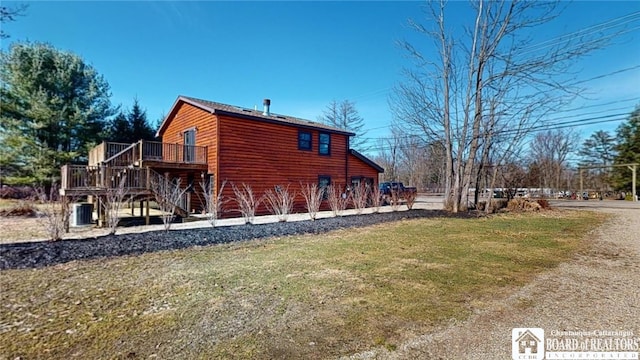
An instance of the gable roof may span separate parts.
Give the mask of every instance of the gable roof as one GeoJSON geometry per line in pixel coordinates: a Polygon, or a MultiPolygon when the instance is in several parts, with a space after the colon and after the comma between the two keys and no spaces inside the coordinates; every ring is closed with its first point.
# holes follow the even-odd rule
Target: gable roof
{"type": "Polygon", "coordinates": [[[271,113],[265,116],[262,111],[225,104],[184,96],[179,96],[173,105],[169,113],[163,120],[159,128],[156,133],[156,136],[161,136],[170,121],[176,114],[181,104],[186,103],[216,115],[229,115],[249,120],[260,121],[319,130],[350,136],[354,136],[354,133],[320,123],[304,119],[283,115],[271,113]]]}
{"type": "Polygon", "coordinates": [[[357,158],[359,159],[376,170],[380,173],[384,173],[384,168],[383,168],[368,158],[364,155],[353,149],[350,149],[349,152],[357,158]]]}
{"type": "Polygon", "coordinates": [[[528,338],[533,338],[536,342],[540,342],[540,338],[539,340],[530,330],[526,330],[524,333],[520,334],[520,336],[514,341],[519,342],[523,340],[521,339],[528,338]]]}

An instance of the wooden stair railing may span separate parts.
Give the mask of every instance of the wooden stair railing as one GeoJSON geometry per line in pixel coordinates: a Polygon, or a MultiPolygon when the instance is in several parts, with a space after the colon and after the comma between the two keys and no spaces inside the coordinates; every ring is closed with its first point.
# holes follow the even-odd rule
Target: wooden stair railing
{"type": "Polygon", "coordinates": [[[124,166],[133,165],[136,160],[137,160],[136,155],[138,155],[138,151],[136,151],[136,147],[137,149],[142,141],[140,141],[133,143],[127,147],[102,162],[104,165],[113,166],[113,165],[118,166],[124,166]],[[125,155],[130,155],[126,158],[125,155]]]}

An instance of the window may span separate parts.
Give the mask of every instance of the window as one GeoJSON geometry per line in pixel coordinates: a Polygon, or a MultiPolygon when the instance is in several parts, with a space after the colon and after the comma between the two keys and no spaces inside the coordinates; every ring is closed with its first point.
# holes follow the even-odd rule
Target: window
{"type": "Polygon", "coordinates": [[[184,139],[183,154],[183,161],[188,163],[196,161],[195,154],[196,132],[194,127],[185,131],[183,135],[184,139]]]}
{"type": "Polygon", "coordinates": [[[299,131],[298,136],[298,146],[299,150],[309,150],[309,152],[312,148],[312,134],[309,132],[299,131]]]}
{"type": "Polygon", "coordinates": [[[320,133],[319,136],[319,154],[322,155],[330,155],[330,147],[331,139],[330,134],[326,133],[320,133]]]}
{"type": "Polygon", "coordinates": [[[318,186],[322,191],[322,199],[325,200],[328,198],[328,188],[331,184],[331,176],[321,175],[318,178],[318,186]]]}

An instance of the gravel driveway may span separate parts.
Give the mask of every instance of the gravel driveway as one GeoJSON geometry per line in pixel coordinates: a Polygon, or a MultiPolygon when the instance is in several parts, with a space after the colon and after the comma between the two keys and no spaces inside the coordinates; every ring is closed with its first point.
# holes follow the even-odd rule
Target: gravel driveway
{"type": "MultiPolygon", "coordinates": [[[[635,347],[636,360],[640,338],[640,204],[627,202],[575,202],[553,202],[558,207],[587,208],[612,214],[613,218],[600,228],[594,231],[588,240],[594,242],[589,251],[579,254],[571,261],[538,276],[529,284],[504,301],[491,304],[486,309],[471,316],[467,321],[457,324],[450,324],[439,331],[421,336],[401,345],[394,352],[378,349],[354,355],[351,359],[512,359],[512,328],[543,328],[547,342],[555,334],[555,338],[562,341],[589,340],[586,335],[574,337],[558,331],[604,331],[633,332],[624,336],[635,347]]],[[[610,338],[623,336],[617,333],[610,338]]]]}

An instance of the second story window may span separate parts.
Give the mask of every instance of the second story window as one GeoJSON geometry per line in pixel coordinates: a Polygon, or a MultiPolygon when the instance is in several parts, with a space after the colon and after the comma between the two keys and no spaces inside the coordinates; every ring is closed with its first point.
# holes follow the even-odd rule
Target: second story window
{"type": "Polygon", "coordinates": [[[298,136],[298,149],[301,150],[311,150],[312,148],[312,134],[309,132],[299,131],[298,136]]]}
{"type": "Polygon", "coordinates": [[[319,133],[319,146],[318,151],[320,155],[330,155],[331,139],[330,134],[328,133],[319,133]]]}

